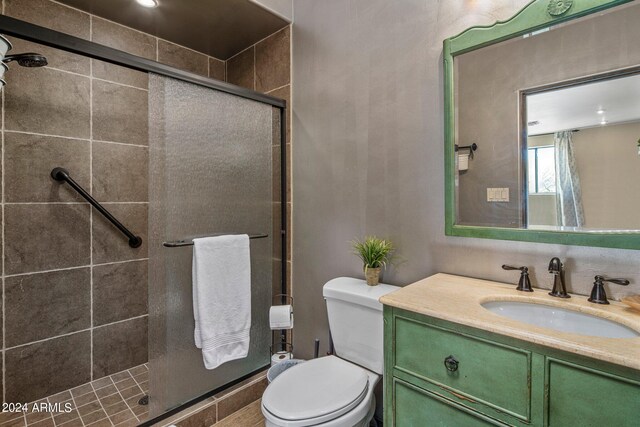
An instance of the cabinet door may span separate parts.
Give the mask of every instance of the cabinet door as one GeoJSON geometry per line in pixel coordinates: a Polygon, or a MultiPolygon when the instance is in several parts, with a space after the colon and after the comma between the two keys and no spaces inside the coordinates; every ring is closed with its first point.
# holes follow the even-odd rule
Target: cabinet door
{"type": "Polygon", "coordinates": [[[576,365],[556,359],[547,358],[546,406],[547,424],[551,427],[571,426],[592,427],[612,426],[619,427],[640,425],[640,382],[576,365]]]}
{"type": "Polygon", "coordinates": [[[393,379],[394,406],[393,427],[422,427],[426,426],[433,427],[474,427],[478,426],[505,425],[496,421],[473,412],[465,408],[461,408],[439,396],[396,379],[393,379]]]}

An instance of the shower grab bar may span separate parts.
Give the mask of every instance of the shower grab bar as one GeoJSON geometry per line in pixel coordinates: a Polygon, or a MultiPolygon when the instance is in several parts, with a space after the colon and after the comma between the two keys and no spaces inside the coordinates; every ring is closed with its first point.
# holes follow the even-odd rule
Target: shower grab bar
{"type": "MultiPolygon", "coordinates": [[[[194,244],[193,240],[178,240],[176,241],[163,242],[163,246],[172,248],[175,247],[180,247],[193,246],[194,244]]],[[[249,239],[260,239],[269,237],[269,234],[253,234],[249,235],[249,239]]],[[[207,237],[212,237],[225,235],[225,233],[218,233],[207,237]]]]}
{"type": "Polygon", "coordinates": [[[51,172],[51,177],[55,180],[61,182],[66,182],[94,207],[99,212],[124,234],[128,237],[129,241],[128,242],[130,247],[135,248],[140,247],[142,243],[142,238],[134,234],[121,223],[105,208],[97,201],[73,179],[70,176],[67,170],[60,167],[56,167],[51,172]]]}

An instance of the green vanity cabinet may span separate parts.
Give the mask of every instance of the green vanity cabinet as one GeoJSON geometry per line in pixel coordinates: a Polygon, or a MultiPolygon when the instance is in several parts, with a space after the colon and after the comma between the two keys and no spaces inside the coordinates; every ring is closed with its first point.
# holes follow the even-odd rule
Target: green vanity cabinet
{"type": "Polygon", "coordinates": [[[468,426],[503,425],[526,426],[640,426],[640,372],[535,345],[530,343],[445,321],[385,305],[384,311],[385,331],[385,426],[468,426]]]}
{"type": "Polygon", "coordinates": [[[640,426],[640,382],[638,378],[632,379],[585,367],[562,360],[547,357],[546,370],[547,378],[546,382],[547,386],[546,425],[555,426],[572,425],[600,427],[605,426],[640,426]]]}
{"type": "Polygon", "coordinates": [[[393,393],[395,397],[395,414],[402,414],[402,418],[394,418],[393,426],[441,426],[456,425],[468,427],[497,425],[496,423],[462,407],[450,403],[438,395],[419,388],[398,379],[393,379],[393,393]]]}

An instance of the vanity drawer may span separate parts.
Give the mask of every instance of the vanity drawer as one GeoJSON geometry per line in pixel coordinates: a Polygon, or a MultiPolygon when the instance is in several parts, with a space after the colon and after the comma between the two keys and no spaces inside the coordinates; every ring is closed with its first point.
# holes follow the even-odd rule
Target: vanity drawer
{"type": "Polygon", "coordinates": [[[506,425],[497,421],[451,403],[437,394],[426,391],[394,378],[393,385],[395,416],[393,420],[393,427],[416,426],[462,426],[469,427],[499,425],[506,425]]]}
{"type": "Polygon", "coordinates": [[[531,411],[531,390],[530,386],[531,362],[531,353],[524,350],[466,335],[396,315],[394,319],[395,336],[394,351],[394,368],[440,388],[450,391],[451,398],[472,406],[485,405],[501,412],[505,412],[525,422],[530,421],[531,411]],[[449,359],[449,367],[445,366],[445,359],[449,359]]]}

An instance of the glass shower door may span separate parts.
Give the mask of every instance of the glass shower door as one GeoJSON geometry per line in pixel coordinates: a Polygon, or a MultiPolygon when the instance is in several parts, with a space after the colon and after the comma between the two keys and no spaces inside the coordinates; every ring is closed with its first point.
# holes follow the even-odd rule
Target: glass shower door
{"type": "Polygon", "coordinates": [[[149,211],[149,320],[150,406],[152,418],[269,364],[270,359],[269,348],[271,337],[268,322],[268,313],[272,291],[272,152],[273,138],[279,138],[279,128],[273,125],[273,108],[268,105],[158,75],[149,75],[150,206],[149,211]],[[201,351],[195,347],[191,273],[193,246],[165,247],[163,242],[220,234],[246,234],[269,234],[267,238],[251,239],[251,342],[248,357],[226,363],[213,370],[205,370],[201,351]]]}

